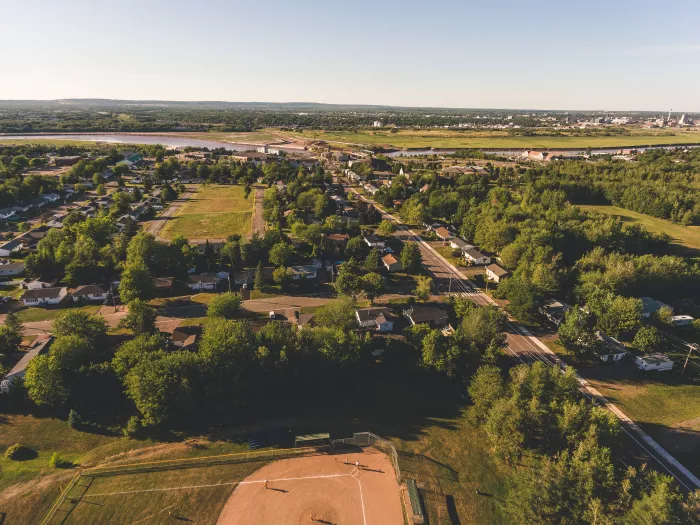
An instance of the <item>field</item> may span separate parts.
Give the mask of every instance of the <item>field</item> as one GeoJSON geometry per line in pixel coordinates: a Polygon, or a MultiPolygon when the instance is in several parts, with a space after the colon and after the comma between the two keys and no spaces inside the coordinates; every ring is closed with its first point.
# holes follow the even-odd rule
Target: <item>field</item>
{"type": "Polygon", "coordinates": [[[486,132],[443,130],[401,130],[397,132],[362,130],[354,132],[342,131],[306,130],[302,133],[296,132],[284,132],[285,136],[301,139],[324,140],[331,143],[382,146],[390,146],[398,148],[461,148],[544,149],[552,148],[569,149],[584,149],[589,148],[647,146],[653,144],[663,144],[696,143],[700,142],[700,133],[687,131],[675,131],[671,134],[662,132],[657,134],[647,130],[633,129],[626,135],[618,135],[604,136],[600,135],[584,136],[549,135],[535,136],[511,136],[504,132],[486,132]]]}
{"type": "Polygon", "coordinates": [[[247,235],[250,231],[251,227],[253,202],[252,193],[248,200],[244,199],[244,189],[240,186],[207,185],[200,188],[168,221],[159,234],[166,239],[171,239],[179,235],[183,235],[189,239],[223,239],[233,234],[247,235]]]}
{"type": "Polygon", "coordinates": [[[659,234],[667,234],[673,239],[673,243],[692,251],[700,251],[700,226],[683,226],[666,220],[653,217],[615,206],[603,205],[581,205],[580,208],[590,211],[618,216],[626,221],[640,224],[651,232],[659,234]]]}
{"type": "Polygon", "coordinates": [[[50,307],[27,307],[17,311],[17,316],[23,323],[44,321],[51,320],[72,310],[81,311],[91,315],[96,315],[101,308],[100,304],[96,304],[73,308],[67,308],[58,306],[50,307]]]}

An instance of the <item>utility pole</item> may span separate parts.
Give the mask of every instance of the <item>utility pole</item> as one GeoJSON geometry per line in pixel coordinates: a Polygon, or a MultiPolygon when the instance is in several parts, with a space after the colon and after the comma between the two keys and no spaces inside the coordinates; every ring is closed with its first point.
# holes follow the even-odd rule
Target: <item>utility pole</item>
{"type": "Polygon", "coordinates": [[[685,361],[682,372],[682,374],[684,374],[690,357],[693,350],[700,351],[700,349],[697,344],[688,344],[689,350],[688,354],[685,361]]]}

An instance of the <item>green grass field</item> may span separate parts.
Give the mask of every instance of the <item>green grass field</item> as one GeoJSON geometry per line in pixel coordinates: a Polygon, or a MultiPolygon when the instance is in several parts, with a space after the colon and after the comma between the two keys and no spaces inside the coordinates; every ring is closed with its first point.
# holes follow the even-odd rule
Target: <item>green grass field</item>
{"type": "Polygon", "coordinates": [[[583,210],[618,216],[626,221],[640,224],[651,232],[661,234],[667,234],[672,238],[674,243],[691,250],[700,250],[700,226],[683,226],[666,220],[653,217],[615,206],[603,205],[580,205],[583,210]]]}
{"type": "Polygon", "coordinates": [[[233,234],[247,235],[251,230],[253,201],[252,194],[248,199],[244,199],[244,189],[240,186],[207,185],[200,188],[197,193],[186,202],[167,223],[161,231],[160,235],[167,239],[171,239],[179,235],[183,235],[189,239],[223,239],[233,234]]]}
{"type": "Polygon", "coordinates": [[[18,311],[17,314],[18,318],[24,323],[45,321],[54,319],[60,315],[72,310],[79,310],[95,316],[100,309],[101,305],[95,305],[93,304],[75,308],[57,307],[29,307],[18,311]]]}
{"type": "Polygon", "coordinates": [[[551,148],[578,149],[605,147],[620,147],[647,146],[653,144],[663,144],[696,143],[700,142],[700,132],[674,131],[672,135],[662,132],[657,134],[647,130],[632,129],[629,135],[597,136],[545,136],[510,136],[505,132],[486,132],[443,130],[401,130],[393,134],[389,130],[383,131],[361,130],[356,132],[313,130],[301,132],[284,132],[284,135],[301,139],[323,140],[334,143],[382,146],[390,146],[398,148],[464,148],[543,149],[551,148]]]}

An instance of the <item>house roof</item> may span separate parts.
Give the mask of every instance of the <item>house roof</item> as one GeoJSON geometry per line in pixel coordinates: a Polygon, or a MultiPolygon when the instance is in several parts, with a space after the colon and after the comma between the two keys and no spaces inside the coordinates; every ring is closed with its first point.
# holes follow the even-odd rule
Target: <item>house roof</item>
{"type": "Polygon", "coordinates": [[[74,296],[97,295],[107,293],[102,288],[98,286],[93,284],[94,285],[86,285],[80,286],[71,294],[74,296]]]}
{"type": "Polygon", "coordinates": [[[305,325],[313,326],[314,324],[313,319],[315,314],[311,313],[302,313],[300,314],[299,314],[297,322],[299,326],[307,326],[305,325]]]}
{"type": "Polygon", "coordinates": [[[201,275],[191,275],[187,277],[190,284],[196,284],[201,282],[204,283],[208,283],[217,282],[218,280],[217,276],[201,275]]]}
{"type": "Polygon", "coordinates": [[[436,234],[437,235],[442,238],[450,238],[454,236],[444,227],[442,226],[434,230],[436,234]]]}
{"type": "Polygon", "coordinates": [[[464,254],[474,259],[479,259],[485,256],[480,252],[474,248],[470,248],[465,250],[464,249],[464,254]]]}
{"type": "Polygon", "coordinates": [[[502,277],[508,275],[510,272],[496,264],[491,264],[486,267],[486,269],[498,277],[502,277]]]}
{"type": "Polygon", "coordinates": [[[376,308],[366,308],[356,309],[356,314],[360,322],[372,321],[373,320],[379,323],[384,322],[391,316],[391,312],[389,308],[383,307],[378,307],[376,308]]]}
{"type": "Polygon", "coordinates": [[[299,265],[295,266],[290,266],[289,269],[295,274],[312,274],[317,273],[317,268],[313,265],[299,265]]]}
{"type": "Polygon", "coordinates": [[[641,297],[642,305],[642,313],[647,314],[652,314],[664,307],[669,306],[660,301],[654,299],[650,297],[641,297]]]}
{"type": "Polygon", "coordinates": [[[7,270],[24,269],[25,264],[23,263],[25,262],[11,262],[13,263],[4,264],[0,265],[0,270],[4,269],[7,270]]]}
{"type": "Polygon", "coordinates": [[[346,233],[340,234],[342,233],[335,233],[327,235],[327,239],[328,239],[334,242],[341,242],[349,240],[350,236],[346,233]]]}
{"type": "Polygon", "coordinates": [[[374,234],[373,233],[371,234],[365,235],[364,239],[365,237],[366,242],[371,243],[376,243],[381,242],[381,239],[374,234]]]}
{"type": "Polygon", "coordinates": [[[395,257],[393,254],[388,254],[381,258],[385,264],[390,266],[391,265],[397,264],[399,262],[395,257]]]}
{"type": "Polygon", "coordinates": [[[157,288],[171,288],[175,279],[172,277],[157,277],[155,278],[154,279],[154,286],[157,288]]]}
{"type": "Polygon", "coordinates": [[[450,240],[451,244],[457,245],[456,246],[460,249],[474,248],[473,247],[473,246],[468,244],[467,242],[458,237],[455,237],[450,240]]]}
{"type": "Polygon", "coordinates": [[[443,310],[437,307],[423,306],[416,305],[416,306],[411,307],[403,312],[412,319],[414,323],[434,321],[444,319],[448,319],[448,314],[443,310]]]}
{"type": "Polygon", "coordinates": [[[67,291],[66,287],[53,287],[51,288],[45,288],[30,290],[28,290],[23,294],[22,299],[28,299],[51,298],[58,298],[61,294],[62,291],[67,291]]]}
{"type": "Polygon", "coordinates": [[[9,372],[4,378],[10,380],[15,376],[23,374],[30,361],[45,350],[48,344],[53,340],[53,336],[46,334],[37,337],[33,342],[31,348],[9,372]]]}
{"type": "Polygon", "coordinates": [[[623,353],[627,353],[625,346],[618,340],[598,330],[595,334],[596,338],[601,344],[598,353],[604,355],[616,354],[623,353]]]}
{"type": "Polygon", "coordinates": [[[638,358],[647,364],[659,364],[671,362],[672,363],[673,361],[663,354],[651,354],[649,355],[645,355],[638,358]]]}

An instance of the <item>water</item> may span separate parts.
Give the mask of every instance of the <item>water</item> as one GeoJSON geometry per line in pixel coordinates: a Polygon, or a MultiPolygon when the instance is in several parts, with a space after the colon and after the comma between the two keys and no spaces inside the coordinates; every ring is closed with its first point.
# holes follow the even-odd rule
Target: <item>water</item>
{"type": "MultiPolygon", "coordinates": [[[[403,151],[402,150],[385,153],[383,154],[388,157],[398,157],[403,156],[407,157],[427,155],[447,155],[455,153],[458,149],[416,149],[403,151]]],[[[679,147],[700,147],[700,144],[690,144],[686,145],[670,145],[650,147],[625,147],[603,148],[591,149],[591,155],[617,154],[622,149],[635,149],[641,153],[649,149],[671,149],[679,147]]],[[[503,156],[514,156],[519,155],[525,150],[522,148],[517,148],[501,150],[496,150],[489,148],[462,148],[465,149],[472,149],[484,151],[486,153],[503,156]]],[[[547,151],[570,155],[585,154],[587,150],[585,148],[569,149],[563,149],[555,148],[551,149],[543,148],[534,148],[539,151],[547,151]]]]}
{"type": "MultiPolygon", "coordinates": [[[[87,133],[85,134],[63,134],[29,135],[0,135],[0,139],[21,140],[30,139],[69,140],[99,142],[114,144],[138,144],[151,145],[160,144],[169,148],[179,148],[190,147],[214,149],[223,147],[228,150],[240,152],[254,150],[256,146],[248,144],[240,144],[211,140],[207,140],[191,137],[149,134],[87,133]]],[[[275,148],[291,152],[299,152],[300,148],[271,146],[275,148]]]]}

